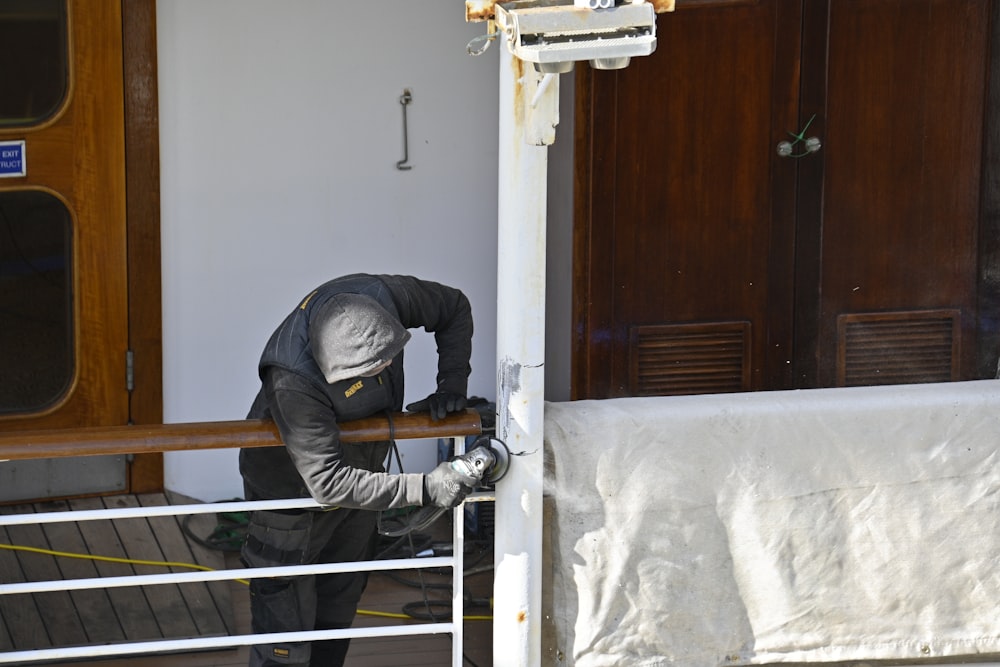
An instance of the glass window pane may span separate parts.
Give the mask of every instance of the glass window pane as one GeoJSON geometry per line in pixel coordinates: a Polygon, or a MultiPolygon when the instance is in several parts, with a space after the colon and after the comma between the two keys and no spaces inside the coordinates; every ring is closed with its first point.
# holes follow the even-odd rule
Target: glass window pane
{"type": "Polygon", "coordinates": [[[50,194],[40,191],[0,191],[0,379],[0,414],[37,412],[51,405],[61,397],[70,385],[74,371],[73,347],[71,215],[62,202],[50,194]]]}
{"type": "Polygon", "coordinates": [[[38,124],[51,116],[58,110],[66,95],[68,87],[68,57],[65,0],[0,0],[0,42],[3,52],[0,62],[0,127],[19,126],[38,124]]]}

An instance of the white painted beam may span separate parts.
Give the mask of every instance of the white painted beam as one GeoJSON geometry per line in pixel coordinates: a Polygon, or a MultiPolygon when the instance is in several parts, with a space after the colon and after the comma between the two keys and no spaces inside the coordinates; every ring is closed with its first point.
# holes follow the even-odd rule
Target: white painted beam
{"type": "Polygon", "coordinates": [[[558,121],[558,76],[538,74],[533,67],[505,51],[500,55],[497,364],[497,436],[507,444],[513,456],[508,475],[497,484],[496,501],[494,613],[494,666],[539,666],[541,655],[541,590],[545,286],[547,146],[553,142],[558,121]]]}

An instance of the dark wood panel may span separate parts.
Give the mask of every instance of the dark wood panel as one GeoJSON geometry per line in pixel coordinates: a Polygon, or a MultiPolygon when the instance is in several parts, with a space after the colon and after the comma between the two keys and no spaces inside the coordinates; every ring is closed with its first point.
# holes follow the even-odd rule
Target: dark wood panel
{"type": "Polygon", "coordinates": [[[991,5],[991,41],[986,118],[991,120],[985,124],[984,143],[981,222],[979,244],[979,267],[976,377],[984,378],[1000,377],[1000,295],[1000,124],[991,121],[1000,115],[1000,49],[995,45],[1000,44],[1000,12],[995,1],[991,5]]]}
{"type": "MultiPolygon", "coordinates": [[[[574,261],[587,268],[574,300],[578,334],[573,386],[575,398],[630,395],[628,358],[629,330],[632,325],[741,319],[757,323],[759,332],[749,347],[752,387],[762,387],[768,350],[763,333],[774,309],[787,312],[791,306],[791,205],[775,203],[776,191],[792,196],[795,180],[794,165],[776,169],[775,142],[796,128],[798,11],[791,3],[765,2],[708,7],[659,16],[657,52],[617,72],[597,72],[582,67],[580,88],[586,103],[577,186],[586,189],[578,198],[574,261]],[[783,259],[776,259],[773,249],[780,248],[783,259]]],[[[790,336],[791,328],[773,334],[790,336]]]]}
{"type": "Polygon", "coordinates": [[[961,342],[959,322],[960,314],[957,310],[887,312],[841,315],[838,319],[838,345],[837,386],[875,385],[954,381],[960,379],[959,364],[961,342]]]}
{"type": "MultiPolygon", "coordinates": [[[[834,385],[836,345],[836,319],[840,314],[884,309],[955,308],[963,312],[963,330],[973,337],[975,321],[976,244],[979,221],[979,200],[989,6],[987,0],[956,0],[946,3],[930,0],[840,0],[830,4],[828,78],[822,223],[822,264],[820,292],[819,385],[834,385]]],[[[972,377],[972,363],[965,363],[965,376],[972,377]]],[[[817,224],[818,220],[800,220],[800,225],[817,224]]]]}
{"type": "Polygon", "coordinates": [[[578,71],[577,191],[574,267],[573,399],[631,395],[625,339],[633,326],[746,320],[751,323],[750,390],[834,386],[837,381],[839,316],[887,311],[957,310],[958,330],[951,349],[961,358],[931,363],[911,377],[937,377],[955,361],[959,380],[994,376],[1000,344],[998,257],[1000,253],[995,131],[985,121],[997,111],[996,56],[990,42],[998,27],[994,0],[805,0],[788,2],[693,6],[659,18],[658,52],[618,72],[578,71]],[[774,157],[777,142],[791,139],[799,149],[789,157],[774,157]],[[813,136],[821,143],[819,152],[803,153],[801,141],[813,136]]]}
{"type": "MultiPolygon", "coordinates": [[[[820,274],[822,266],[822,235],[823,179],[827,149],[822,149],[806,158],[795,161],[798,177],[795,200],[795,243],[791,250],[794,257],[794,297],[791,312],[794,334],[791,344],[791,384],[781,388],[804,388],[816,386],[818,367],[818,327],[820,308],[820,274]]],[[[826,135],[826,94],[827,30],[830,0],[803,0],[801,59],[801,112],[807,119],[800,118],[800,124],[811,118],[810,131],[825,141],[826,135]]]]}
{"type": "Polygon", "coordinates": [[[630,350],[630,391],[633,396],[672,395],[745,391],[750,388],[749,355],[747,351],[751,337],[750,322],[720,322],[682,325],[649,325],[632,327],[630,350]]]}
{"type": "Polygon", "coordinates": [[[606,250],[613,247],[614,227],[609,212],[609,197],[613,203],[614,185],[617,181],[614,157],[616,122],[614,105],[606,102],[615,98],[617,77],[610,75],[597,78],[594,71],[585,67],[576,67],[577,121],[575,127],[575,143],[573,263],[574,278],[573,301],[573,346],[571,380],[573,398],[593,398],[607,395],[611,384],[610,363],[613,347],[612,331],[614,327],[611,312],[614,290],[612,254],[606,250]]]}

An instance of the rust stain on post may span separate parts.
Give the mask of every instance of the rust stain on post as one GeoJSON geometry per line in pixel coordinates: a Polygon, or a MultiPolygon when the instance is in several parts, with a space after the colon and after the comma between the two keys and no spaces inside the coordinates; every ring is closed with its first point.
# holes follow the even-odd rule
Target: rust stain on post
{"type": "Polygon", "coordinates": [[[495,2],[492,0],[466,0],[465,4],[466,18],[466,22],[478,22],[490,20],[494,18],[494,6],[495,2]]]}
{"type": "Polygon", "coordinates": [[[515,87],[513,97],[513,107],[516,127],[523,127],[526,121],[525,112],[530,96],[526,88],[526,74],[525,70],[526,66],[525,62],[518,58],[511,55],[513,61],[512,68],[515,87]]]}

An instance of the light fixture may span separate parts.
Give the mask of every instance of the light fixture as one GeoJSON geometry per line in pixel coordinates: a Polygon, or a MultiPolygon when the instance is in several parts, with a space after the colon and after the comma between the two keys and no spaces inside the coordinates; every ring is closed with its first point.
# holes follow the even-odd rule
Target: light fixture
{"type": "Polygon", "coordinates": [[[644,0],[622,2],[615,4],[613,0],[515,0],[495,4],[496,25],[505,36],[510,51],[523,61],[534,63],[536,70],[543,73],[565,73],[571,71],[576,61],[589,61],[595,69],[621,69],[629,64],[631,57],[650,55],[656,48],[656,28],[654,7],[644,0]]]}

